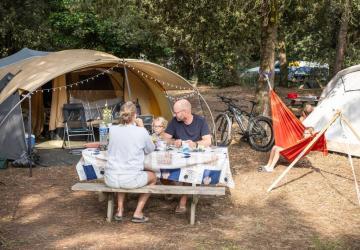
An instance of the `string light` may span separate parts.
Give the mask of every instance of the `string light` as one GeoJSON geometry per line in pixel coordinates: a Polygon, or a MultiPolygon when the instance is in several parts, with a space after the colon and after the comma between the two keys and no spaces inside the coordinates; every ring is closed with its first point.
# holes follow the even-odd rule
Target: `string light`
{"type": "Polygon", "coordinates": [[[193,92],[186,95],[180,96],[171,96],[167,94],[166,93],[166,97],[172,101],[177,101],[183,99],[187,99],[192,97],[197,94],[199,93],[197,92],[193,92]]]}
{"type": "Polygon", "coordinates": [[[192,97],[196,94],[199,94],[192,88],[187,88],[178,86],[162,80],[160,80],[148,74],[133,66],[128,64],[124,59],[122,62],[115,65],[101,72],[86,79],[62,86],[58,87],[48,88],[34,91],[33,93],[36,93],[41,91],[42,93],[47,91],[47,92],[59,90],[60,91],[61,91],[63,87],[65,89],[84,84],[90,82],[95,79],[110,72],[121,65],[130,69],[131,69],[136,72],[144,78],[152,80],[155,84],[159,84],[165,87],[166,86],[178,90],[185,90],[192,91],[191,93],[186,95],[175,97],[176,96],[171,96],[166,93],[166,91],[164,91],[166,97],[173,101],[176,101],[182,99],[186,99],[192,97]]]}

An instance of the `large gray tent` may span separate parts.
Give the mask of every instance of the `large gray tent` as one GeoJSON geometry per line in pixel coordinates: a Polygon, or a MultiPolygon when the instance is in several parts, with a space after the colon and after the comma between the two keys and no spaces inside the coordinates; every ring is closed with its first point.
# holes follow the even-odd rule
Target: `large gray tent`
{"type": "Polygon", "coordinates": [[[0,68],[3,67],[16,63],[20,61],[35,57],[44,56],[48,54],[49,52],[38,51],[29,49],[27,48],[23,48],[23,49],[7,57],[0,59],[0,68]]]}
{"type": "MultiPolygon", "coordinates": [[[[14,160],[19,158],[22,154],[26,152],[27,148],[25,141],[25,133],[24,126],[22,118],[21,108],[19,104],[5,120],[5,118],[9,112],[20,100],[19,94],[16,92],[5,100],[0,106],[0,122],[4,121],[0,126],[2,132],[0,134],[0,156],[9,159],[14,160]]],[[[13,75],[8,73],[4,78],[0,80],[0,91],[6,86],[8,82],[12,79],[13,75]]]]}
{"type": "MultiPolygon", "coordinates": [[[[20,97],[17,91],[15,93],[8,97],[4,102],[0,104],[0,122],[4,122],[0,126],[1,131],[0,136],[0,156],[13,160],[20,158],[21,155],[26,152],[27,148],[25,140],[25,132],[21,109],[20,105],[15,108],[7,118],[3,121],[11,109],[20,101],[20,97]]],[[[15,64],[21,61],[25,61],[32,58],[37,57],[44,56],[48,54],[48,52],[37,51],[25,48],[16,53],[4,58],[0,59],[0,68],[15,64]]],[[[10,73],[4,76],[0,81],[0,92],[4,89],[6,85],[10,82],[14,75],[10,73]]]]}

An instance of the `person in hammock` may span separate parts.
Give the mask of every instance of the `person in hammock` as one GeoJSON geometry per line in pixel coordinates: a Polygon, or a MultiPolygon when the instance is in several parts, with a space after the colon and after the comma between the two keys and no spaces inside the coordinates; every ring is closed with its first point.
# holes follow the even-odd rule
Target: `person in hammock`
{"type": "Polygon", "coordinates": [[[312,105],[308,103],[306,104],[305,105],[303,109],[300,117],[299,120],[302,122],[307,118],[314,109],[312,105]]]}
{"type": "MultiPolygon", "coordinates": [[[[260,167],[259,167],[258,171],[261,172],[272,172],[275,166],[279,159],[280,155],[280,152],[285,149],[283,148],[275,145],[271,150],[270,156],[268,161],[267,165],[260,167]]],[[[303,134],[303,139],[314,135],[314,128],[312,127],[306,127],[303,134]]]]}

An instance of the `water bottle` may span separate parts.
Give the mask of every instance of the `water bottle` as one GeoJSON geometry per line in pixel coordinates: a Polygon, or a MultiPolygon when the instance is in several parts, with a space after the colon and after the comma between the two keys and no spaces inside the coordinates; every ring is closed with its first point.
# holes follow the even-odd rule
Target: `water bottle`
{"type": "Polygon", "coordinates": [[[185,154],[189,154],[190,150],[189,144],[185,141],[182,141],[182,153],[185,154]]]}
{"type": "Polygon", "coordinates": [[[107,145],[108,141],[108,129],[104,122],[103,121],[100,125],[99,130],[99,134],[100,146],[101,150],[106,150],[107,145]]]}

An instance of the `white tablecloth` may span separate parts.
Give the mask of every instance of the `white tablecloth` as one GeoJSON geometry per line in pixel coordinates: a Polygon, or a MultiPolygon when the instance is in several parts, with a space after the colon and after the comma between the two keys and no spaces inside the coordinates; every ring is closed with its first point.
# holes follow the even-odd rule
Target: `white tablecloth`
{"type": "MultiPolygon", "coordinates": [[[[204,152],[194,152],[184,153],[180,150],[176,149],[165,151],[155,151],[145,157],[145,167],[154,171],[160,179],[164,179],[189,183],[198,184],[218,184],[234,188],[234,183],[230,168],[228,152],[227,148],[221,147],[207,148],[204,152]]],[[[82,157],[76,167],[80,180],[85,180],[102,178],[106,169],[107,152],[90,149],[86,149],[82,151],[82,157]]]]}

